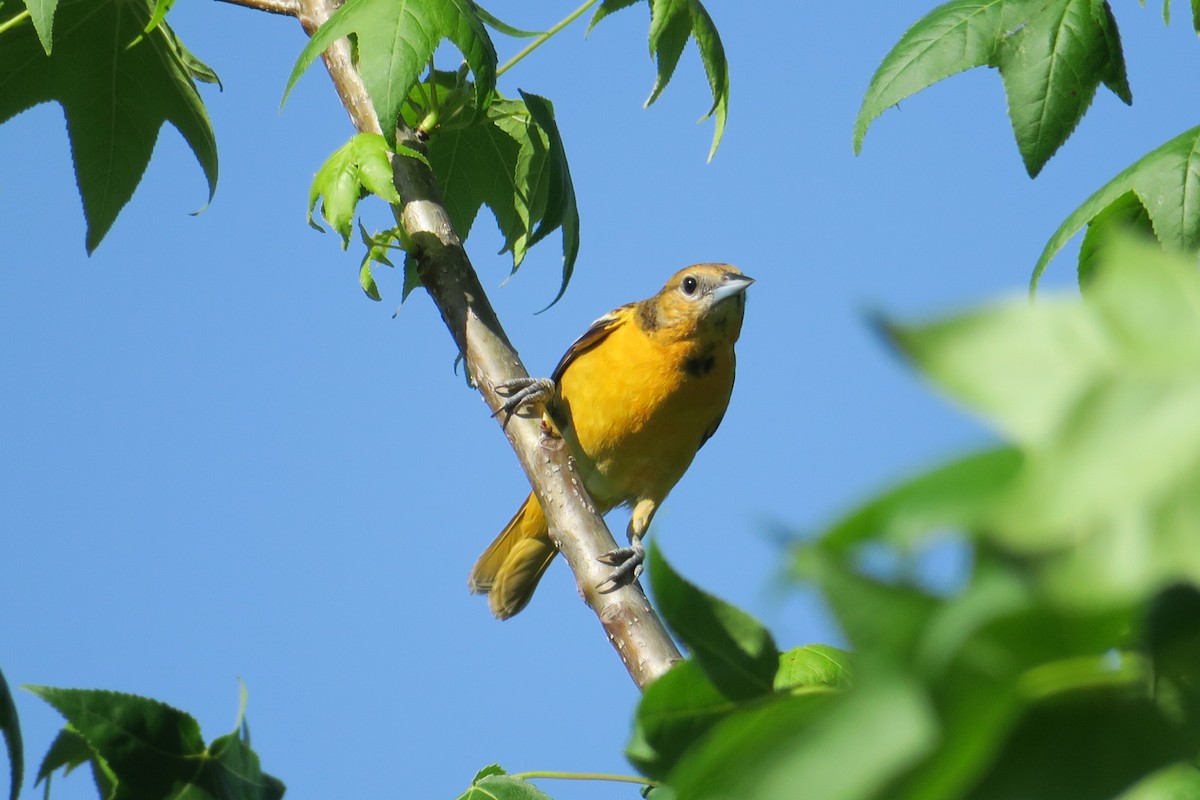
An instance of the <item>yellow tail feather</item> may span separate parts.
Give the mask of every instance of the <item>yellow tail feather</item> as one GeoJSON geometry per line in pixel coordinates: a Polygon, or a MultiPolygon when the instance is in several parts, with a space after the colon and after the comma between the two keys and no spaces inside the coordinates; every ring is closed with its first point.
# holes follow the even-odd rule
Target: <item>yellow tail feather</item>
{"type": "Polygon", "coordinates": [[[490,609],[497,618],[506,619],[516,614],[526,606],[542,576],[558,551],[550,538],[542,509],[532,493],[501,533],[480,557],[472,570],[469,580],[469,587],[472,593],[488,593],[490,609]]]}

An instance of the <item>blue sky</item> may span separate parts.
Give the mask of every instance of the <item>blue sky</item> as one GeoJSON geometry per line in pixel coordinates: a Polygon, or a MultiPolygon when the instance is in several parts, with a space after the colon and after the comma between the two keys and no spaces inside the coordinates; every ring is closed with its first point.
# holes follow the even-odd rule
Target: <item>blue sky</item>
{"type": "MultiPolygon", "coordinates": [[[[325,157],[353,132],[323,73],[314,68],[279,113],[283,85],[305,37],[294,22],[215,2],[180,3],[169,17],[186,43],[221,74],[226,89],[202,88],[218,135],[222,177],[206,211],[203,176],[176,131],[165,128],[140,190],[90,260],[60,108],[45,104],[0,127],[0,375],[0,515],[7,569],[0,585],[0,663],[10,682],[108,688],[153,696],[195,714],[209,739],[233,727],[240,677],[249,686],[249,719],[265,768],[289,784],[289,797],[456,797],[478,768],[497,760],[509,769],[631,772],[621,755],[637,693],[559,563],[525,613],[501,625],[465,587],[469,567],[529,490],[510,450],[477,394],[453,371],[454,345],[428,299],[416,292],[394,319],[400,276],[381,275],[382,304],[369,302],[357,287],[357,256],[304,224],[308,182],[325,157]]],[[[530,370],[544,375],[591,320],[617,305],[652,294],[674,270],[697,261],[732,261],[753,278],[733,401],[722,427],[659,512],[651,533],[683,574],[769,623],[782,647],[839,639],[811,593],[780,590],[781,533],[810,534],[869,493],[915,469],[987,441],[988,431],[930,391],[869,329],[870,312],[914,320],[983,300],[1023,294],[1033,264],[1056,224],[1101,183],[1148,150],[1196,124],[1198,44],[1180,3],[1174,25],[1164,28],[1158,9],[1117,3],[1135,103],[1128,109],[1103,89],[1073,138],[1035,182],[1026,177],[1010,132],[998,74],[976,69],[915,96],[874,123],[860,158],[851,153],[852,121],[875,66],[927,3],[711,3],[733,73],[729,131],[713,163],[705,164],[712,123],[693,124],[710,103],[699,61],[691,47],[657,105],[641,109],[655,77],[646,47],[648,15],[640,6],[610,17],[585,40],[581,21],[502,78],[502,92],[532,91],[554,100],[580,203],[582,246],[575,278],[561,303],[535,317],[559,288],[558,238],[536,247],[513,279],[492,218],[479,217],[467,247],[509,334],[530,370]]],[[[25,692],[17,697],[32,771],[62,722],[55,712],[25,692]]],[[[488,5],[518,27],[546,28],[570,9],[542,1],[488,5]]],[[[629,786],[542,783],[559,800],[637,796],[629,786]]],[[[1076,241],[1050,268],[1048,286],[1070,289],[1076,241]]],[[[90,780],[81,774],[55,784],[58,798],[94,797],[90,780]]],[[[388,214],[375,206],[366,219],[380,227],[388,214]]],[[[498,41],[502,60],[521,43],[498,41]]]]}

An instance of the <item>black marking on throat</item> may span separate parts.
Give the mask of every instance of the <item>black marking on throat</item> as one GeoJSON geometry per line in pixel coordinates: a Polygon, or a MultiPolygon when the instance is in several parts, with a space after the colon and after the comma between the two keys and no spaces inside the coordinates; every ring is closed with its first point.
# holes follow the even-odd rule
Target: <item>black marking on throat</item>
{"type": "Polygon", "coordinates": [[[659,322],[654,303],[646,301],[636,304],[636,314],[638,323],[641,329],[646,332],[653,332],[659,328],[659,322]]]}
{"type": "Polygon", "coordinates": [[[685,360],[684,365],[685,372],[691,377],[700,378],[705,376],[713,370],[716,360],[714,354],[709,354],[705,356],[694,356],[685,360]]]}

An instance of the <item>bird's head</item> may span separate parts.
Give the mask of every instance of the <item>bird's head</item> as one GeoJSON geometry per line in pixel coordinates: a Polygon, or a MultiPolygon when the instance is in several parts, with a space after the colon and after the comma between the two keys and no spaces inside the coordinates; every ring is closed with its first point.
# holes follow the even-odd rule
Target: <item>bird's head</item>
{"type": "Polygon", "coordinates": [[[647,300],[641,316],[644,327],[679,337],[723,338],[734,342],[739,335],[745,307],[745,290],[755,281],[742,274],[740,270],[728,264],[708,263],[693,265],[677,272],[655,296],[647,300]]]}

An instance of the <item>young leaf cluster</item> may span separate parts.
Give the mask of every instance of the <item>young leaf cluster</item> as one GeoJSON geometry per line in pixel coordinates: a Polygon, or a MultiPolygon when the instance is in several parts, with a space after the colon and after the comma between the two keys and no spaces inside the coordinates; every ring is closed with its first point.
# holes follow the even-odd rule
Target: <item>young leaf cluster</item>
{"type": "MultiPolygon", "coordinates": [[[[331,16],[303,50],[288,81],[287,92],[323,50],[339,37],[352,36],[356,45],[357,63],[375,107],[387,147],[396,147],[396,123],[403,122],[425,142],[429,161],[458,235],[466,240],[480,209],[487,205],[495,217],[516,272],[529,248],[557,229],[562,231],[563,265],[559,298],[569,282],[579,250],[579,217],[565,152],[550,100],[521,90],[518,99],[503,98],[496,89],[497,58],[488,27],[515,38],[533,35],[506,25],[466,0],[349,0],[331,16]],[[452,41],[465,58],[462,67],[454,72],[432,68],[432,55],[442,40],[452,41]]],[[[713,153],[724,131],[728,102],[728,68],[721,42],[711,18],[698,0],[651,0],[650,48],[658,63],[658,78],[648,103],[652,103],[668,84],[688,38],[697,40],[714,99],[709,115],[716,117],[713,153]]],[[[393,203],[398,201],[362,182],[353,187],[354,170],[346,168],[344,147],[321,169],[313,186],[310,210],[318,195],[325,195],[326,218],[347,243],[358,195],[370,191],[393,203]]],[[[360,282],[369,296],[379,299],[370,264],[381,263],[369,251],[360,268],[360,282]]],[[[591,21],[592,27],[610,13],[633,4],[633,0],[602,3],[591,21]]],[[[389,234],[395,242],[404,239],[397,230],[389,234]]],[[[526,52],[551,35],[543,34],[526,52]]]]}
{"type": "MultiPolygon", "coordinates": [[[[854,149],[859,152],[868,128],[883,111],[936,82],[973,67],[988,66],[999,70],[1008,101],[1008,111],[1016,142],[1029,176],[1036,176],[1080,123],[1101,83],[1129,106],[1133,100],[1117,23],[1108,0],[950,0],[917,21],[887,54],[873,76],[854,125],[854,149]]],[[[1194,150],[1199,129],[1192,129],[1152,151],[1100,188],[1065,220],[1047,243],[1033,271],[1034,287],[1051,259],[1085,224],[1108,229],[1113,222],[1132,222],[1168,247],[1190,254],[1200,253],[1200,208],[1190,201],[1196,182],[1194,150]]],[[[1079,260],[1080,278],[1085,281],[1090,271],[1090,248],[1086,247],[1079,260]]],[[[1200,33],[1200,4],[1192,3],[1192,24],[1200,33]]],[[[1170,0],[1165,0],[1163,17],[1169,21],[1170,0]]]]}

